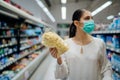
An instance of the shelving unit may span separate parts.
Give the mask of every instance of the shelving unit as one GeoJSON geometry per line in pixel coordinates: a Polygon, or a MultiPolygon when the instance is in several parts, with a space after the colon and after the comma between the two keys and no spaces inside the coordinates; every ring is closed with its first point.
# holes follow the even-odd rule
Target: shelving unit
{"type": "Polygon", "coordinates": [[[18,75],[17,75],[11,80],[20,80],[29,79],[30,78],[33,73],[34,75],[34,73],[37,68],[41,63],[45,57],[46,57],[48,53],[48,49],[46,49],[42,52],[44,53],[42,53],[34,60],[25,68],[21,71],[20,71],[18,75]],[[28,74],[28,76],[24,76],[26,75],[27,72],[28,74]]]}
{"type": "Polygon", "coordinates": [[[20,37],[37,37],[37,35],[20,35],[20,37]]]}
{"type": "MultiPolygon", "coordinates": [[[[41,50],[41,54],[31,62],[30,63],[30,64],[23,69],[18,73],[16,75],[12,80],[22,80],[26,78],[24,77],[27,71],[31,72],[28,74],[31,75],[32,75],[38,66],[39,64],[40,66],[40,62],[42,62],[47,55],[47,51],[49,50],[43,50],[43,46],[44,47],[39,40],[37,42],[33,43],[34,40],[38,40],[35,38],[39,38],[41,36],[37,35],[31,35],[21,34],[21,27],[20,27],[22,23],[26,23],[35,27],[37,27],[35,26],[42,28],[38,25],[42,24],[43,25],[42,27],[44,28],[49,27],[55,29],[52,26],[44,22],[39,19],[34,17],[35,16],[30,15],[27,13],[15,7],[8,3],[3,1],[4,0],[0,0],[0,22],[2,21],[7,23],[10,23],[6,26],[2,26],[2,28],[0,23],[0,32],[1,31],[4,31],[4,33],[2,32],[0,34],[0,41],[4,40],[2,39],[7,40],[5,44],[0,45],[0,51],[2,48],[5,52],[5,49],[10,50],[10,49],[13,51],[8,51],[1,54],[0,52],[0,60],[6,57],[8,58],[17,54],[19,54],[18,57],[13,60],[10,60],[6,62],[6,63],[1,66],[1,62],[0,65],[0,76],[1,74],[1,73],[9,68],[9,66],[10,66],[17,63],[23,59],[24,58],[28,56],[33,54],[34,53],[39,50],[40,52],[41,50]],[[12,30],[14,31],[14,35],[9,35],[9,36],[6,34],[10,33],[10,30],[12,30]],[[11,42],[13,38],[16,40],[16,43],[11,42]],[[31,43],[28,43],[27,39],[30,39],[31,41],[31,43]],[[30,44],[25,46],[23,44],[30,44]],[[17,27],[14,26],[18,25],[17,26],[17,27]],[[16,50],[14,49],[15,47],[16,49],[16,50]],[[9,31],[8,33],[6,32],[9,31]],[[37,48],[32,48],[35,47],[37,48]],[[6,18],[8,19],[5,19],[6,18]],[[25,52],[26,51],[28,52],[25,52]]],[[[26,77],[28,78],[31,76],[26,77]]]]}
{"type": "Polygon", "coordinates": [[[107,49],[112,51],[116,53],[120,53],[120,49],[116,49],[112,47],[107,46],[107,49]]]}
{"type": "Polygon", "coordinates": [[[40,43],[40,42],[37,43],[32,45],[28,45],[30,46],[20,48],[20,51],[27,49],[31,47],[40,43]]]}
{"type": "Polygon", "coordinates": [[[91,33],[93,34],[119,34],[120,32],[120,30],[110,30],[108,31],[95,31],[91,33]]]}
{"type": "MultiPolygon", "coordinates": [[[[120,69],[119,68],[120,64],[119,66],[120,60],[120,59],[118,60],[119,55],[120,57],[120,47],[119,49],[120,45],[120,42],[117,42],[120,40],[116,41],[114,40],[118,40],[116,39],[120,38],[120,35],[118,34],[120,34],[120,30],[112,30],[108,31],[95,31],[91,34],[95,36],[97,35],[102,35],[101,38],[103,38],[104,41],[105,39],[107,51],[109,53],[107,53],[109,58],[111,61],[112,66],[113,68],[112,67],[113,72],[114,72],[112,76],[113,76],[114,80],[117,80],[115,79],[119,80],[117,78],[120,78],[120,69]],[[112,56],[115,55],[117,56],[117,58],[112,56]],[[107,41],[107,40],[109,37],[109,41],[107,41]],[[116,37],[113,36],[118,36],[118,38],[116,37]],[[115,45],[118,45],[116,48],[115,45]],[[111,40],[110,38],[111,36],[112,38],[111,40]],[[107,45],[110,44],[111,43],[111,45],[107,45]],[[111,59],[110,57],[111,54],[111,59]],[[114,66],[116,67],[113,67],[114,66]]],[[[101,36],[97,36],[99,37],[101,36]]]]}
{"type": "Polygon", "coordinates": [[[17,43],[10,43],[8,44],[0,45],[0,48],[9,47],[10,46],[17,45],[17,43]]]}
{"type": "Polygon", "coordinates": [[[119,72],[114,69],[112,69],[112,70],[120,76],[120,72],[119,72]]]}
{"type": "Polygon", "coordinates": [[[18,18],[20,17],[24,19],[25,19],[26,22],[36,25],[38,24],[42,24],[47,27],[50,27],[54,29],[52,26],[46,23],[35,17],[30,15],[23,11],[15,7],[10,4],[7,3],[2,0],[0,0],[0,6],[3,10],[0,11],[0,13],[2,13],[12,17],[15,18],[19,19],[18,18]],[[5,12],[6,13],[4,13],[4,12],[5,12]],[[10,15],[8,15],[8,14],[9,14],[10,15]]]}
{"type": "Polygon", "coordinates": [[[0,36],[0,38],[14,38],[18,36],[16,36],[0,36]]]}
{"type": "Polygon", "coordinates": [[[10,55],[17,52],[17,51],[13,52],[6,53],[3,55],[4,54],[0,55],[0,58],[10,55]]]}
{"type": "Polygon", "coordinates": [[[29,52],[29,53],[22,55],[18,58],[13,61],[9,62],[4,65],[0,67],[0,70],[2,70],[7,67],[19,60],[27,56],[28,55],[32,54],[34,52],[39,49],[43,47],[42,44],[40,47],[35,50],[29,52]]]}

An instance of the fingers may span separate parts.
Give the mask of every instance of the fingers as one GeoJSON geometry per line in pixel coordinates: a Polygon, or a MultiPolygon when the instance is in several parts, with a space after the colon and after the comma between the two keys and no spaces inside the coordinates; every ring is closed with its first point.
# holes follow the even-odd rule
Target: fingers
{"type": "Polygon", "coordinates": [[[49,50],[51,54],[54,58],[57,58],[57,53],[58,53],[56,48],[50,48],[49,50]]]}

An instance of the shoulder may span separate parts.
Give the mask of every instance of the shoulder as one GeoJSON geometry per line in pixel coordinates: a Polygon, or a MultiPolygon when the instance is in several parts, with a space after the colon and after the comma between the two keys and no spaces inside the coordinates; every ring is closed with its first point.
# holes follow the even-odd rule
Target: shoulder
{"type": "Polygon", "coordinates": [[[70,43],[71,42],[71,38],[70,38],[63,40],[67,43],[70,43]]]}
{"type": "Polygon", "coordinates": [[[103,39],[98,38],[94,37],[95,42],[102,48],[106,46],[104,41],[103,40],[103,39]]]}
{"type": "Polygon", "coordinates": [[[100,44],[104,44],[104,41],[103,40],[99,38],[93,37],[95,41],[96,42],[100,44]]]}

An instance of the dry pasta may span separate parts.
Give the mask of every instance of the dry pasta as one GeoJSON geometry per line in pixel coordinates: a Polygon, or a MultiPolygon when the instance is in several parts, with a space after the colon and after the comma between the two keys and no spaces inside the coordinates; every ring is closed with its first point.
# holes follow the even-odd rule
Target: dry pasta
{"type": "Polygon", "coordinates": [[[42,42],[44,46],[45,44],[45,46],[50,48],[55,47],[57,48],[58,52],[58,57],[62,54],[68,50],[68,46],[67,45],[62,38],[55,33],[53,32],[45,32],[42,37],[42,42]]]}

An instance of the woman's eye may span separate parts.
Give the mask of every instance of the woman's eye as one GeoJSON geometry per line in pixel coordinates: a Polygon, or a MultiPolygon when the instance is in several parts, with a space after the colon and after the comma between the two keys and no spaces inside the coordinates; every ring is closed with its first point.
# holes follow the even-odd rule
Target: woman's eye
{"type": "Polygon", "coordinates": [[[91,18],[89,17],[85,17],[84,20],[89,20],[91,18]]]}
{"type": "Polygon", "coordinates": [[[84,18],[84,20],[88,20],[93,19],[93,17],[89,16],[88,16],[84,18]]]}

